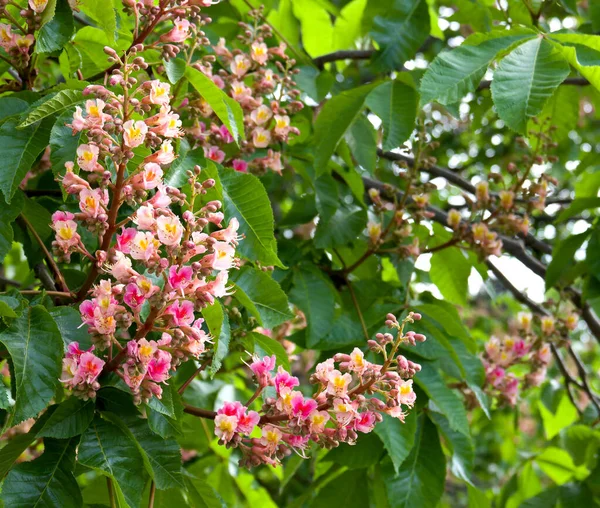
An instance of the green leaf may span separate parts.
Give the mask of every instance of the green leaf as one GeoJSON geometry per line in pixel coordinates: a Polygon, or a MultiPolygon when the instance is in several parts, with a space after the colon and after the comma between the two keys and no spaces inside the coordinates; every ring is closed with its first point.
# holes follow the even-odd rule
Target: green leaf
{"type": "Polygon", "coordinates": [[[417,418],[416,411],[411,411],[406,417],[404,423],[399,420],[388,415],[383,415],[383,421],[376,425],[375,432],[382,441],[391,459],[396,475],[413,447],[417,428],[417,418]]]}
{"type": "Polygon", "coordinates": [[[444,298],[456,304],[465,306],[467,302],[468,284],[468,280],[471,270],[471,265],[460,249],[455,247],[452,247],[434,252],[431,258],[431,266],[429,274],[432,282],[438,287],[444,298]]]}
{"type": "Polygon", "coordinates": [[[547,101],[570,72],[570,67],[565,59],[554,47],[551,43],[539,36],[520,45],[501,61],[494,75],[491,87],[492,97],[499,116],[511,128],[520,133],[525,133],[528,119],[541,113],[547,101]]]}
{"type": "Polygon", "coordinates": [[[207,164],[202,147],[190,150],[179,156],[171,165],[167,171],[164,181],[165,185],[177,188],[181,188],[187,183],[189,178],[187,175],[188,171],[192,171],[196,165],[203,167],[207,164]]]}
{"type": "Polygon", "coordinates": [[[281,343],[274,339],[257,332],[248,332],[245,337],[249,344],[249,351],[256,354],[260,357],[276,355],[277,365],[283,366],[288,372],[290,368],[289,361],[289,356],[281,343]]]}
{"type": "Polygon", "coordinates": [[[570,236],[555,245],[553,251],[552,260],[548,266],[545,278],[547,290],[554,286],[559,282],[562,275],[564,275],[568,268],[574,264],[574,259],[575,253],[579,250],[583,243],[589,236],[592,230],[589,230],[581,234],[570,236]]]}
{"type": "Polygon", "coordinates": [[[588,198],[580,198],[574,199],[568,207],[562,210],[556,218],[556,222],[562,222],[586,210],[591,209],[600,208],[600,197],[590,197],[588,198]]]}
{"type": "Polygon", "coordinates": [[[240,141],[244,136],[244,126],[243,113],[239,104],[234,100],[225,94],[222,90],[217,87],[213,81],[201,72],[189,66],[185,71],[185,76],[192,85],[213,110],[216,115],[227,128],[238,145],[240,141]]]}
{"type": "Polygon", "coordinates": [[[146,481],[143,459],[133,439],[116,425],[96,416],[82,437],[78,452],[78,461],[82,464],[92,468],[113,479],[117,497],[119,501],[133,508],[139,506],[146,481]]]}
{"type": "Polygon", "coordinates": [[[202,310],[202,315],[205,320],[211,335],[214,341],[214,353],[209,372],[213,377],[220,368],[223,360],[229,351],[230,333],[229,317],[224,311],[220,303],[217,301],[212,305],[202,310]]]}
{"type": "Polygon", "coordinates": [[[315,145],[314,152],[315,156],[314,163],[315,169],[318,176],[324,173],[327,169],[329,160],[334,153],[336,147],[346,131],[354,121],[363,108],[366,97],[375,85],[365,85],[354,89],[340,93],[326,102],[319,114],[314,126],[314,133],[315,145]]]}
{"type": "Polygon", "coordinates": [[[578,415],[577,410],[569,399],[567,393],[564,393],[554,413],[548,409],[542,400],[538,400],[538,407],[543,424],[546,437],[548,441],[552,440],[563,429],[569,426],[578,420],[578,415]]]}
{"type": "Polygon", "coordinates": [[[27,419],[35,416],[46,407],[55,394],[56,390],[60,384],[59,379],[63,353],[63,346],[59,331],[54,321],[48,312],[42,306],[35,306],[26,309],[20,317],[13,320],[11,324],[0,336],[0,340],[6,347],[14,364],[16,397],[13,419],[13,424],[17,424],[27,419]]]}
{"type": "Polygon", "coordinates": [[[551,137],[553,142],[560,143],[568,139],[569,133],[577,127],[580,111],[579,105],[580,101],[580,92],[577,87],[569,86],[560,86],[553,96],[549,99],[541,113],[536,118],[536,123],[531,118],[528,123],[527,129],[531,146],[535,146],[539,137],[531,132],[536,133],[541,132],[551,137]]]}
{"type": "Polygon", "coordinates": [[[369,467],[379,463],[384,453],[384,449],[381,441],[374,432],[366,434],[360,434],[357,442],[353,445],[342,443],[327,454],[323,461],[332,461],[350,469],[360,469],[369,467]]]}
{"type": "Polygon", "coordinates": [[[328,248],[344,246],[354,242],[365,228],[367,223],[367,212],[364,208],[354,205],[346,205],[340,203],[332,217],[327,220],[321,220],[317,226],[315,233],[314,241],[316,248],[328,248]]]}
{"type": "Polygon", "coordinates": [[[294,15],[300,23],[303,47],[307,54],[314,58],[315,57],[331,52],[333,47],[333,28],[331,18],[326,9],[321,6],[319,0],[292,0],[292,6],[294,15]]]}
{"type": "Polygon", "coordinates": [[[22,211],[24,204],[23,194],[19,191],[15,196],[10,206],[4,206],[0,207],[0,263],[2,263],[12,247],[14,236],[12,224],[22,211]]]}
{"type": "Polygon", "coordinates": [[[50,157],[50,161],[52,165],[52,171],[55,176],[64,174],[66,162],[75,160],[76,156],[76,151],[80,143],[81,136],[81,132],[73,133],[72,129],[65,125],[72,120],[73,110],[70,108],[60,114],[51,130],[49,142],[51,150],[50,157]]]}
{"type": "Polygon", "coordinates": [[[19,507],[44,507],[79,508],[83,503],[80,489],[73,474],[75,462],[76,447],[80,437],[62,440],[44,439],[44,453],[34,461],[20,464],[11,470],[3,483],[1,497],[6,506],[19,507]]]}
{"type": "Polygon", "coordinates": [[[381,118],[383,125],[383,133],[382,148],[387,151],[400,147],[408,138],[414,129],[418,103],[418,95],[414,87],[399,80],[384,82],[367,95],[366,105],[372,112],[381,118]]]}
{"type": "MultiPolygon", "coordinates": [[[[359,115],[350,127],[350,129],[346,132],[345,139],[357,163],[371,173],[375,170],[377,155],[376,157],[377,145],[377,132],[371,123],[365,115],[359,115]]],[[[322,178],[329,174],[325,174],[319,178],[322,178]]]]}
{"type": "Polygon", "coordinates": [[[3,122],[8,119],[19,115],[29,109],[29,105],[27,101],[20,99],[16,97],[8,96],[0,97],[0,122],[3,122]]]}
{"type": "Polygon", "coordinates": [[[231,169],[221,168],[218,173],[222,192],[223,212],[227,218],[236,217],[239,222],[239,233],[245,236],[237,248],[238,253],[251,260],[260,262],[265,265],[284,267],[277,255],[277,246],[274,234],[274,221],[273,214],[268,196],[260,180],[251,174],[241,173],[231,169]]]}
{"type": "Polygon", "coordinates": [[[169,80],[171,84],[175,84],[186,74],[187,64],[184,58],[171,58],[163,61],[166,73],[169,80]]]}
{"type": "Polygon", "coordinates": [[[294,284],[288,298],[304,313],[307,321],[306,336],[306,344],[309,349],[325,337],[332,327],[332,320],[336,298],[336,293],[329,281],[320,270],[310,265],[306,265],[294,272],[294,284]]]}
{"type": "Polygon", "coordinates": [[[234,296],[258,321],[261,326],[270,329],[292,318],[293,314],[289,311],[289,304],[286,296],[277,282],[265,272],[246,265],[239,272],[235,273],[232,279],[236,287],[234,296]]]}
{"type": "Polygon", "coordinates": [[[414,446],[409,456],[404,462],[396,476],[391,468],[384,469],[384,477],[387,489],[389,506],[393,508],[410,508],[420,506],[433,507],[437,505],[444,491],[445,475],[446,470],[445,459],[440,444],[439,436],[435,425],[424,414],[419,417],[414,446]]]}
{"type": "Polygon", "coordinates": [[[55,12],[52,19],[41,27],[36,37],[35,52],[39,54],[50,53],[60,50],[69,42],[74,31],[74,23],[73,12],[67,0],[57,0],[55,12]]]}
{"type": "Polygon", "coordinates": [[[25,119],[17,128],[23,128],[31,125],[51,115],[61,113],[75,105],[83,102],[85,98],[82,92],[78,90],[65,89],[60,91],[50,99],[44,102],[29,113],[25,119]]]}
{"type": "Polygon", "coordinates": [[[50,309],[50,314],[54,320],[61,334],[65,348],[72,342],[78,342],[82,349],[89,349],[92,345],[87,325],[83,324],[81,318],[81,314],[73,307],[62,306],[50,309]]]}
{"type": "Polygon", "coordinates": [[[333,31],[332,50],[341,50],[353,47],[356,40],[363,35],[363,14],[368,2],[367,0],[350,0],[342,9],[339,16],[337,16],[334,24],[333,31]]]}
{"type": "Polygon", "coordinates": [[[435,363],[429,362],[421,362],[422,370],[416,375],[414,379],[417,385],[423,389],[430,399],[432,399],[441,412],[447,417],[451,428],[459,432],[465,436],[469,436],[469,423],[467,419],[467,414],[462,400],[455,391],[448,387],[435,367],[435,363]]]}
{"type": "Polygon", "coordinates": [[[184,479],[187,489],[188,496],[192,506],[202,508],[226,508],[225,504],[213,487],[209,483],[202,479],[190,476],[186,476],[184,479]]]}
{"type": "Polygon", "coordinates": [[[547,447],[544,451],[535,458],[535,460],[540,469],[557,484],[561,485],[573,479],[582,480],[586,478],[589,474],[589,470],[584,465],[576,466],[571,456],[565,450],[554,447],[547,447]]]}
{"type": "Polygon", "coordinates": [[[116,43],[111,43],[105,32],[98,28],[87,26],[78,30],[70,45],[65,46],[68,52],[70,63],[70,69],[73,73],[79,69],[83,75],[84,79],[100,73],[109,68],[113,64],[108,60],[108,56],[104,51],[104,47],[109,46],[119,53],[123,52],[131,45],[132,39],[132,35],[123,33],[116,43]]]}
{"type": "MultiPolygon", "coordinates": [[[[329,508],[333,506],[348,507],[364,507],[369,506],[369,499],[367,486],[368,479],[364,469],[358,469],[345,472],[335,478],[320,490],[314,501],[310,504],[311,508],[329,508]]],[[[344,447],[349,445],[340,445],[344,447]]]]}
{"type": "Polygon", "coordinates": [[[371,33],[372,37],[380,46],[380,50],[374,60],[375,64],[384,68],[400,71],[406,61],[412,59],[428,37],[430,32],[429,10],[426,0],[395,0],[383,16],[375,16],[374,21],[374,27],[371,33]]]}
{"type": "Polygon", "coordinates": [[[117,18],[115,9],[111,2],[106,3],[95,0],[81,0],[78,4],[78,8],[98,25],[104,32],[110,44],[114,44],[117,27],[117,18]]]}
{"type": "Polygon", "coordinates": [[[39,155],[47,147],[50,134],[51,122],[44,121],[23,129],[17,129],[18,120],[12,119],[3,123],[0,127],[0,158],[3,162],[3,167],[0,173],[0,190],[3,194],[6,203],[10,204],[13,197],[19,185],[39,155]]]}
{"type": "Polygon", "coordinates": [[[59,405],[37,435],[40,437],[46,437],[64,439],[81,435],[88,427],[94,416],[94,404],[91,400],[85,401],[76,397],[70,397],[59,405]]]}
{"type": "Polygon", "coordinates": [[[577,33],[558,33],[552,35],[551,39],[558,42],[556,48],[562,52],[572,66],[576,68],[582,76],[588,80],[597,90],[600,90],[600,67],[597,63],[600,52],[600,37],[596,35],[592,35],[577,33]]]}

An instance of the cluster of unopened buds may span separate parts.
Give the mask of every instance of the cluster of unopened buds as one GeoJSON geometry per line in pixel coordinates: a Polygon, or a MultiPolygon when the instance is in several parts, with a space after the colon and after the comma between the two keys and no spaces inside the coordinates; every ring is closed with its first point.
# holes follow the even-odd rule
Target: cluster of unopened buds
{"type": "Polygon", "coordinates": [[[407,409],[412,408],[416,399],[412,378],[422,367],[397,353],[400,345],[414,345],[425,340],[425,336],[411,331],[404,332],[405,325],[421,318],[419,314],[411,312],[400,323],[393,314],[387,314],[386,325],[397,333],[378,333],[375,339],[368,342],[370,351],[383,357],[380,364],[369,361],[361,349],[356,348],[349,354],[339,353],[317,365],[309,381],[317,387],[310,398],[299,390],[299,379],[288,372],[281,365],[277,367],[275,356],[259,358],[255,357],[249,366],[258,388],[246,406],[236,402],[226,402],[217,412],[215,419],[215,432],[221,444],[238,448],[242,454],[241,464],[249,467],[264,464],[277,465],[283,457],[295,452],[303,456],[311,441],[327,448],[335,447],[342,443],[355,443],[359,433],[369,433],[386,414],[404,421],[407,409]],[[249,409],[250,405],[266,388],[271,388],[263,398],[261,413],[249,409]],[[261,437],[251,437],[258,425],[261,437]],[[274,394],[269,393],[274,387],[274,394]]]}
{"type": "Polygon", "coordinates": [[[545,379],[547,366],[552,358],[552,348],[551,343],[559,336],[575,329],[579,318],[574,314],[567,314],[564,320],[557,321],[553,316],[534,317],[528,313],[523,312],[518,314],[516,334],[507,335],[502,339],[492,336],[485,346],[483,361],[486,372],[486,380],[489,391],[498,398],[499,402],[515,406],[520,388],[539,386],[545,379]],[[514,373],[510,371],[511,367],[521,364],[529,367],[529,373],[519,377],[514,373]]]}
{"type": "MultiPolygon", "coordinates": [[[[185,129],[191,142],[203,147],[206,157],[217,162],[231,165],[236,171],[245,172],[250,170],[261,173],[268,169],[280,174],[284,167],[280,152],[272,148],[288,141],[290,134],[299,134],[299,130],[291,124],[291,116],[304,106],[297,98],[300,94],[293,79],[295,61],[286,55],[284,43],[271,48],[266,43],[272,36],[269,25],[239,23],[245,31],[239,38],[242,49],[229,50],[223,37],[213,48],[214,55],[207,55],[192,65],[208,77],[222,90],[239,103],[244,113],[244,135],[241,144],[241,154],[233,144],[234,139],[227,127],[221,124],[211,107],[203,98],[185,100],[178,110],[187,112],[192,125],[185,129]]],[[[260,11],[251,11],[249,15],[258,20],[260,11]]],[[[193,51],[196,45],[191,45],[189,50],[193,51]]]]}
{"type": "MultiPolygon", "coordinates": [[[[170,110],[169,86],[156,80],[137,83],[130,73],[146,66],[143,59],[134,55],[141,48],[134,48],[132,61],[114,72],[109,81],[123,90],[122,96],[101,86],[89,86],[84,93],[97,97],[86,101],[84,109],[77,107],[70,128],[86,137],[77,150],[77,160],[66,164],[66,171],[60,180],[63,189],[77,200],[79,212],[59,211],[53,215],[52,227],[55,231],[54,252],[64,260],[76,253],[93,261],[92,270],[105,274],[80,306],[82,320],[88,327],[94,346],[90,351],[81,351],[76,343],[70,347],[63,364],[63,380],[66,386],[82,397],[93,397],[98,387],[98,376],[103,372],[116,372],[130,388],[137,402],[161,395],[161,385],[181,362],[202,355],[209,338],[197,313],[228,293],[228,271],[238,267],[235,251],[238,241],[238,222],[234,217],[225,228],[220,202],[206,200],[206,191],[216,184],[213,179],[202,179],[199,166],[188,172],[189,195],[165,185],[162,176],[175,157],[171,141],[182,135],[180,118],[170,110]],[[79,233],[81,227],[97,235],[99,248],[91,255],[79,233]],[[137,331],[132,338],[128,330],[133,323],[137,331]],[[173,203],[185,211],[175,214],[173,203]],[[137,152],[143,159],[132,162],[137,152]],[[119,213],[121,206],[131,207],[126,211],[119,213]]],[[[109,55],[118,59],[112,50],[106,49],[109,55]]]]}

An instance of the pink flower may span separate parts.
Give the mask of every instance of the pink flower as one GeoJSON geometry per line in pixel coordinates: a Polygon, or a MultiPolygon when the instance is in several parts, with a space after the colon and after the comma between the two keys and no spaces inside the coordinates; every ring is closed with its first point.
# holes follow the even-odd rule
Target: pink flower
{"type": "Polygon", "coordinates": [[[366,411],[359,414],[357,418],[353,422],[355,431],[356,430],[363,433],[368,433],[372,431],[375,425],[376,421],[375,414],[371,411],[366,411]]]}
{"type": "Polygon", "coordinates": [[[150,360],[147,366],[147,377],[153,381],[160,383],[169,378],[169,371],[171,364],[171,355],[168,351],[158,350],[154,358],[150,360]]]}
{"type": "Polygon", "coordinates": [[[110,274],[116,279],[121,282],[126,282],[137,273],[132,269],[132,263],[130,258],[126,256],[123,252],[117,250],[115,253],[115,262],[111,265],[109,267],[110,274]]]}
{"type": "Polygon", "coordinates": [[[157,163],[149,162],[145,164],[143,171],[132,178],[131,182],[134,187],[138,189],[148,190],[156,188],[160,184],[162,183],[163,172],[160,166],[157,163]]]}
{"type": "Polygon", "coordinates": [[[516,340],[513,346],[512,351],[516,358],[520,358],[527,354],[529,352],[530,346],[522,339],[516,340]]]}
{"type": "Polygon", "coordinates": [[[237,54],[231,62],[230,67],[231,73],[240,78],[244,76],[251,66],[251,62],[246,56],[242,54],[237,54]]]}
{"type": "Polygon", "coordinates": [[[159,184],[157,189],[153,197],[149,201],[148,199],[148,204],[152,206],[157,209],[163,209],[168,207],[171,203],[171,199],[168,194],[166,185],[159,184]]]}
{"type": "Polygon", "coordinates": [[[55,220],[51,226],[56,234],[56,242],[61,250],[66,253],[72,250],[80,241],[80,237],[77,231],[77,224],[72,220],[55,220]]]}
{"type": "Polygon", "coordinates": [[[95,171],[99,166],[98,162],[99,148],[93,143],[80,145],[77,149],[77,162],[81,169],[86,171],[91,172],[95,171]]]}
{"type": "Polygon", "coordinates": [[[245,161],[241,159],[234,159],[232,162],[232,166],[235,171],[246,173],[248,169],[248,163],[245,161]]]}
{"type": "Polygon", "coordinates": [[[327,393],[340,398],[346,397],[349,384],[352,380],[352,376],[348,373],[342,374],[337,370],[333,370],[329,373],[328,378],[327,393]]]}
{"type": "Polygon", "coordinates": [[[245,413],[246,409],[239,401],[231,402],[225,401],[223,405],[217,412],[217,414],[222,414],[230,416],[236,416],[239,420],[245,413]]]}
{"type": "Polygon", "coordinates": [[[97,218],[98,214],[105,211],[101,204],[106,200],[102,189],[96,188],[98,189],[85,189],[80,192],[79,197],[79,207],[82,213],[86,215],[89,218],[97,218]]]}
{"type": "Polygon", "coordinates": [[[322,433],[327,422],[329,421],[330,417],[329,413],[326,411],[321,411],[315,410],[308,415],[309,425],[309,431],[312,433],[322,433]]]}
{"type": "Polygon", "coordinates": [[[293,397],[291,401],[292,415],[300,420],[304,420],[308,418],[311,413],[316,409],[318,404],[315,400],[311,398],[305,399],[303,395],[299,392],[295,392],[298,394],[293,397]]]}
{"type": "Polygon", "coordinates": [[[218,414],[215,419],[215,433],[220,440],[226,443],[230,441],[233,437],[237,429],[238,422],[238,418],[235,416],[230,416],[223,414],[218,414]]]}
{"type": "Polygon", "coordinates": [[[130,283],[126,287],[123,297],[123,301],[128,305],[136,312],[138,312],[146,299],[137,285],[138,284],[130,283]]]}
{"type": "Polygon", "coordinates": [[[500,367],[496,367],[487,372],[487,379],[492,385],[492,386],[496,387],[501,384],[505,376],[505,370],[500,367]]]}
{"type": "Polygon", "coordinates": [[[412,385],[414,380],[410,379],[400,383],[398,389],[398,403],[406,405],[411,408],[416,400],[416,395],[413,390],[412,385]]]}
{"type": "Polygon", "coordinates": [[[177,301],[172,304],[165,310],[165,314],[172,316],[172,321],[175,326],[190,325],[194,320],[194,305],[190,300],[185,300],[181,302],[177,301]]]}
{"type": "Polygon", "coordinates": [[[95,381],[101,372],[105,362],[90,352],[84,352],[79,358],[79,364],[77,373],[81,380],[86,383],[91,384],[95,381]]]}
{"type": "Polygon", "coordinates": [[[266,43],[261,43],[254,41],[251,46],[251,58],[260,65],[264,65],[268,59],[268,49],[266,43]]]}
{"type": "Polygon", "coordinates": [[[170,85],[167,83],[161,82],[158,80],[154,80],[149,82],[151,87],[148,99],[151,104],[162,105],[169,104],[170,98],[169,94],[170,92],[170,85]]]}
{"type": "Polygon", "coordinates": [[[271,140],[271,135],[269,131],[261,127],[258,127],[253,130],[252,135],[252,139],[253,145],[257,148],[266,148],[270,144],[271,140]]]}
{"type": "Polygon", "coordinates": [[[206,287],[206,291],[214,297],[219,298],[232,294],[232,290],[233,286],[227,287],[228,277],[228,271],[220,271],[217,275],[214,281],[209,282],[206,287]]]}
{"type": "Polygon", "coordinates": [[[275,122],[275,126],[274,130],[275,134],[285,139],[286,139],[288,134],[290,130],[290,120],[289,116],[285,115],[274,115],[275,122]]]}
{"type": "Polygon", "coordinates": [[[255,427],[259,423],[260,419],[260,415],[255,411],[250,411],[246,414],[244,414],[239,418],[237,431],[244,434],[248,435],[252,433],[255,427]]]}
{"type": "Polygon", "coordinates": [[[129,120],[123,124],[123,136],[125,145],[131,148],[134,148],[144,143],[145,138],[148,131],[148,128],[144,122],[140,120],[136,121],[132,120],[129,120]]]}
{"type": "Polygon", "coordinates": [[[228,129],[225,125],[221,125],[218,131],[224,143],[228,144],[233,142],[234,140],[233,136],[231,134],[228,129]]]}
{"type": "Polygon", "coordinates": [[[163,245],[172,246],[179,244],[183,234],[183,228],[178,217],[174,215],[168,216],[159,216],[156,222],[158,238],[163,245]]]}
{"type": "Polygon", "coordinates": [[[159,149],[153,154],[145,159],[148,162],[155,162],[162,165],[166,165],[171,163],[175,159],[175,155],[173,149],[171,140],[165,140],[161,145],[159,149]]]}
{"type": "Polygon", "coordinates": [[[148,261],[152,258],[157,255],[157,250],[160,245],[151,232],[138,232],[134,238],[130,245],[130,254],[133,259],[148,261]]]}
{"type": "Polygon", "coordinates": [[[167,33],[161,36],[160,39],[164,42],[168,42],[175,43],[182,42],[188,38],[190,29],[190,22],[185,19],[178,18],[174,20],[174,27],[167,33]]]}
{"type": "Polygon", "coordinates": [[[151,204],[147,204],[138,208],[133,219],[133,221],[140,229],[145,230],[152,230],[156,223],[153,206],[151,204]]]}
{"type": "Polygon", "coordinates": [[[169,270],[168,281],[171,287],[175,290],[179,289],[184,288],[188,285],[191,280],[193,275],[193,269],[189,266],[183,266],[179,267],[172,265],[169,270]]]}
{"type": "Polygon", "coordinates": [[[87,100],[85,104],[86,111],[87,115],[85,119],[85,127],[89,129],[90,128],[103,128],[105,122],[111,119],[110,115],[103,112],[105,106],[105,102],[99,99],[94,100],[87,100]]]}
{"type": "Polygon", "coordinates": [[[217,240],[227,242],[234,245],[237,245],[239,240],[239,236],[237,232],[239,228],[239,221],[234,216],[230,221],[227,228],[215,232],[209,235],[217,240]]]}
{"type": "Polygon", "coordinates": [[[537,357],[541,364],[547,365],[550,361],[552,357],[552,353],[550,345],[548,343],[544,343],[540,348],[537,353],[537,357]]]}
{"type": "Polygon", "coordinates": [[[265,448],[265,452],[269,455],[273,454],[276,450],[282,438],[282,434],[280,430],[273,426],[269,425],[265,425],[262,430],[262,437],[260,441],[265,448]]]}
{"type": "Polygon", "coordinates": [[[205,156],[209,159],[214,161],[218,163],[222,163],[225,157],[225,152],[224,152],[218,148],[220,147],[212,145],[207,150],[206,146],[204,150],[205,152],[205,156]]]}
{"type": "Polygon", "coordinates": [[[85,300],[79,305],[79,310],[82,317],[83,322],[88,325],[92,325],[94,321],[94,315],[95,305],[92,300],[85,300]]]}
{"type": "Polygon", "coordinates": [[[121,233],[117,235],[116,240],[116,248],[124,254],[128,254],[130,251],[130,245],[138,231],[134,228],[122,228],[121,233]]]}
{"type": "Polygon", "coordinates": [[[280,366],[274,379],[274,383],[278,396],[284,388],[290,390],[299,385],[299,381],[297,377],[291,375],[280,366]]]}
{"type": "Polygon", "coordinates": [[[80,177],[73,172],[73,162],[68,162],[64,165],[67,168],[65,173],[62,178],[61,183],[65,191],[69,194],[79,194],[82,190],[91,188],[89,182],[80,177]]]}
{"type": "Polygon", "coordinates": [[[45,9],[48,3],[48,0],[29,0],[28,5],[29,3],[29,7],[37,13],[42,13],[45,9]]]}
{"type": "Polygon", "coordinates": [[[96,307],[94,310],[94,320],[92,325],[97,331],[101,335],[112,335],[116,330],[116,320],[112,314],[103,314],[100,308],[96,307]]]}
{"type": "Polygon", "coordinates": [[[229,244],[225,242],[215,242],[213,245],[214,257],[212,263],[212,268],[219,271],[224,270],[229,270],[233,265],[233,257],[235,253],[235,249],[229,244]]]}
{"type": "Polygon", "coordinates": [[[269,121],[272,116],[272,113],[269,107],[265,105],[261,105],[256,109],[251,112],[250,117],[253,122],[257,125],[262,125],[269,121]]]}
{"type": "Polygon", "coordinates": [[[266,356],[261,359],[255,358],[253,362],[250,364],[250,368],[253,372],[260,386],[268,386],[271,381],[271,376],[270,372],[274,369],[276,363],[276,359],[275,354],[271,356],[266,356]]]}

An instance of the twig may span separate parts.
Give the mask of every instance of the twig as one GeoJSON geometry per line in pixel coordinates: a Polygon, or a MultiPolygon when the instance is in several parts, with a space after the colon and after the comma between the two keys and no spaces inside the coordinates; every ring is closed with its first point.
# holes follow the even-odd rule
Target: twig
{"type": "Polygon", "coordinates": [[[202,372],[211,361],[212,360],[211,358],[207,358],[194,372],[180,387],[177,392],[181,395],[187,388],[197,376],[200,372],[202,372]]]}
{"type": "Polygon", "coordinates": [[[370,49],[368,50],[343,50],[330,53],[314,58],[313,62],[319,69],[323,69],[324,64],[342,60],[363,60],[371,58],[375,53],[375,49],[370,49]]]}
{"type": "Polygon", "coordinates": [[[107,484],[109,496],[110,504],[111,508],[117,508],[113,484],[112,483],[112,479],[108,477],[106,477],[107,484]]]}
{"type": "Polygon", "coordinates": [[[72,299],[74,298],[72,294],[68,292],[54,291],[50,291],[42,290],[44,291],[34,290],[24,290],[19,292],[23,295],[38,295],[44,293],[48,295],[48,296],[64,298],[72,299]]]}
{"type": "Polygon", "coordinates": [[[352,284],[346,275],[345,279],[350,295],[359,318],[364,335],[367,341],[371,339],[361,310],[353,288],[352,284]]]}
{"type": "Polygon", "coordinates": [[[153,508],[154,506],[155,496],[156,490],[156,486],[155,482],[151,479],[150,490],[149,501],[148,508],[153,508]]]}

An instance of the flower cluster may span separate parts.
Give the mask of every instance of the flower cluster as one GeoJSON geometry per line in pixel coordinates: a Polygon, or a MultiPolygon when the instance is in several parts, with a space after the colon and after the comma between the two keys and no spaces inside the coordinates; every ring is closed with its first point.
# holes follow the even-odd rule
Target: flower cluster
{"type": "Polygon", "coordinates": [[[506,403],[512,406],[516,405],[520,384],[524,387],[539,386],[546,377],[546,369],[552,358],[552,344],[560,335],[573,330],[577,324],[577,316],[569,313],[564,320],[556,321],[554,317],[549,315],[534,318],[531,314],[523,312],[518,315],[516,333],[504,336],[504,338],[491,337],[485,346],[485,352],[482,360],[485,368],[488,391],[497,397],[500,403],[506,403]],[[517,376],[510,368],[518,365],[522,365],[527,367],[528,372],[522,376],[517,376]]]}
{"type": "MultiPolygon", "coordinates": [[[[239,103],[244,113],[244,135],[241,144],[241,154],[236,149],[233,137],[226,127],[221,124],[209,104],[202,98],[186,100],[180,110],[187,112],[191,125],[185,129],[193,143],[204,148],[206,157],[219,163],[229,164],[238,171],[264,172],[267,168],[280,174],[283,168],[281,153],[270,147],[287,142],[290,134],[299,134],[299,130],[291,125],[290,116],[304,107],[297,98],[301,92],[294,88],[296,84],[293,80],[295,61],[287,56],[285,43],[271,48],[265,42],[273,37],[267,24],[258,24],[260,11],[251,11],[250,15],[257,21],[253,24],[241,24],[244,31],[240,39],[241,49],[230,50],[222,37],[214,48],[214,55],[209,55],[192,65],[207,76],[221,89],[239,103]]],[[[196,45],[192,44],[189,49],[193,51],[196,45]]]]}
{"type": "Polygon", "coordinates": [[[215,185],[214,179],[201,179],[200,167],[188,172],[187,194],[166,185],[163,176],[175,156],[172,141],[182,135],[180,117],[170,109],[170,86],[155,79],[138,84],[131,74],[146,67],[144,60],[135,54],[143,48],[132,49],[132,61],[122,62],[113,50],[105,49],[109,56],[121,64],[108,81],[118,90],[114,92],[102,86],[89,86],[84,93],[97,96],[76,109],[70,127],[85,136],[77,151],[77,160],[66,164],[66,171],[59,180],[65,191],[76,199],[79,212],[60,211],[53,214],[51,226],[55,232],[54,253],[64,260],[75,254],[92,260],[89,295],[84,286],[82,297],[89,296],[78,307],[95,346],[94,352],[69,351],[64,361],[64,382],[76,393],[93,398],[99,372],[115,372],[128,385],[138,402],[161,394],[161,385],[181,362],[202,355],[209,337],[197,312],[228,293],[228,272],[239,265],[234,253],[238,242],[238,222],[234,217],[225,228],[220,202],[205,199],[207,191],[215,185]],[[92,255],[83,243],[85,229],[98,238],[98,248],[92,255]],[[100,271],[108,275],[91,287],[100,271]],[[106,362],[99,356],[97,352],[106,352],[106,362]],[[176,204],[184,213],[175,213],[176,204]],[[136,331],[130,334],[132,324],[136,331]]]}
{"type": "Polygon", "coordinates": [[[421,318],[419,314],[411,312],[401,323],[391,314],[387,315],[386,325],[397,332],[396,338],[390,333],[381,333],[367,343],[372,352],[383,356],[382,364],[369,361],[362,350],[356,348],[349,354],[340,353],[318,364],[310,380],[317,388],[310,398],[299,390],[299,379],[280,366],[276,368],[276,356],[254,357],[250,367],[258,388],[246,406],[238,402],[225,404],[217,412],[215,419],[215,432],[222,444],[240,449],[243,455],[242,463],[247,466],[266,464],[277,465],[281,458],[295,451],[302,455],[311,441],[329,449],[343,443],[355,443],[359,433],[369,433],[386,414],[404,421],[406,408],[412,408],[416,400],[411,378],[420,370],[420,366],[397,353],[400,345],[414,345],[425,340],[425,336],[412,331],[404,332],[405,325],[421,318]],[[263,395],[262,415],[247,408],[268,386],[275,396],[263,395]],[[260,429],[260,435],[254,436],[257,425],[260,429]]]}

